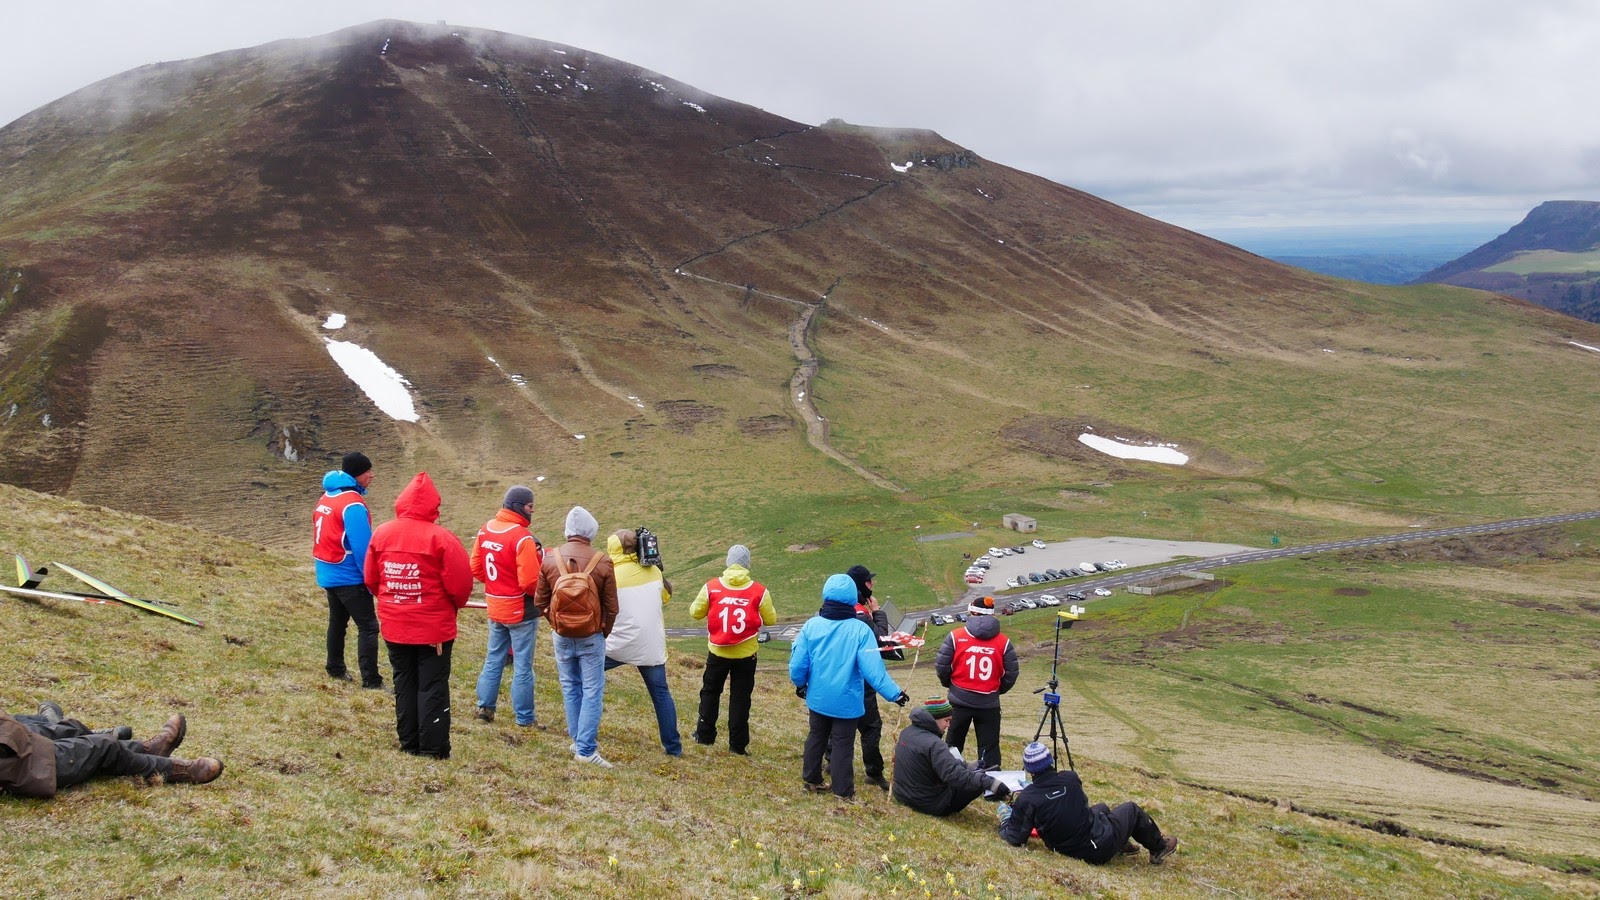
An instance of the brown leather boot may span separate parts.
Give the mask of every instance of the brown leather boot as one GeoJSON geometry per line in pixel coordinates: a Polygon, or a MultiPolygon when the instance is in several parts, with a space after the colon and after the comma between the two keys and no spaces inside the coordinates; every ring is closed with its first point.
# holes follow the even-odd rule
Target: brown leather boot
{"type": "Polygon", "coordinates": [[[186,718],[181,714],[177,714],[168,719],[157,735],[142,742],[144,753],[157,756],[168,757],[182,742],[186,734],[186,718]]]}
{"type": "Polygon", "coordinates": [[[217,759],[201,757],[192,760],[172,759],[171,772],[164,779],[169,783],[205,784],[215,780],[223,773],[223,763],[217,759]]]}

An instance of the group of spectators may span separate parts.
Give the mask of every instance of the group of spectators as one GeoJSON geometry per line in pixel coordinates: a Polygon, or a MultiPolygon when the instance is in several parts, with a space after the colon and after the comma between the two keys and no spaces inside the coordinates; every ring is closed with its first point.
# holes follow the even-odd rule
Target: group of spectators
{"type": "MultiPolygon", "coordinates": [[[[549,623],[573,761],[610,769],[597,745],[607,670],[636,666],[651,698],[664,753],[682,755],[676,707],[668,685],[663,610],[673,590],[654,559],[640,560],[639,532],[626,528],[609,535],[603,553],[596,545],[598,521],[580,505],[567,512],[562,545],[548,550],[531,532],[534,492],[519,484],[506,491],[501,507],[476,535],[469,552],[437,522],[440,497],[426,473],[418,474],[395,500],[396,518],[373,530],[361,498],[372,479],[371,461],[352,452],[327,476],[313,519],[316,571],[329,603],[326,670],[331,677],[353,681],[343,661],[347,622],[358,624],[357,660],[364,688],[383,688],[375,657],[378,637],[386,643],[393,673],[397,731],[402,751],[441,759],[450,757],[449,673],[458,610],[467,605],[474,579],[483,584],[489,624],[486,657],[476,685],[476,719],[494,722],[506,661],[512,663],[511,703],[518,727],[542,729],[535,706],[533,662],[539,618],[549,623]]],[[[1000,801],[1001,837],[1018,846],[1036,832],[1052,850],[1098,863],[1143,844],[1159,863],[1177,847],[1136,804],[1089,806],[1075,771],[1056,772],[1050,749],[1033,742],[1024,753],[1024,768],[1035,780],[1018,794],[992,773],[1000,767],[1001,696],[1013,687],[1019,674],[1017,653],[1000,629],[990,597],[973,603],[966,623],[948,634],[935,659],[935,673],[949,694],[918,705],[896,743],[893,784],[885,777],[877,694],[905,707],[910,698],[888,672],[884,660],[904,658],[873,593],[874,572],[858,565],[825,580],[819,612],[805,623],[793,643],[788,673],[809,714],[800,775],[805,791],[854,799],[854,744],[860,734],[866,778],[905,806],[939,817],[959,812],[981,795],[1000,801]],[[969,729],[977,731],[977,760],[968,765],[961,756],[969,729]]],[[[689,615],[706,622],[708,643],[693,739],[704,746],[717,743],[723,692],[729,693],[726,730],[729,752],[749,754],[750,716],[761,630],[778,622],[770,592],[751,576],[750,549],[737,543],[728,549],[723,572],[700,588],[689,615]]]]}
{"type": "MultiPolygon", "coordinates": [[[[344,650],[349,622],[357,627],[357,665],[363,688],[383,689],[377,654],[380,637],[387,649],[393,682],[396,730],[402,752],[441,759],[450,757],[450,674],[458,611],[467,605],[475,581],[483,583],[488,624],[486,656],[476,684],[476,720],[494,722],[506,662],[512,666],[510,697],[517,727],[543,729],[535,708],[533,663],[539,619],[549,623],[573,761],[610,769],[597,744],[607,671],[623,665],[637,668],[652,701],[664,753],[682,756],[676,707],[668,685],[663,610],[673,592],[654,555],[641,560],[641,532],[626,528],[609,535],[604,552],[597,548],[598,520],[580,505],[567,512],[562,544],[547,550],[529,529],[536,502],[531,488],[513,485],[468,548],[438,522],[441,497],[425,471],[398,493],[394,519],[374,529],[363,499],[375,473],[366,455],[352,451],[327,475],[312,517],[314,567],[328,602],[325,670],[331,678],[350,681],[344,650]]],[[[909,808],[934,816],[958,814],[980,796],[999,801],[1000,837],[1019,847],[1035,834],[1052,850],[1098,864],[1145,846],[1155,864],[1174,853],[1178,845],[1135,803],[1090,805],[1075,771],[1056,771],[1052,749],[1033,741],[1021,760],[1031,783],[1016,793],[1000,775],[1001,698],[1018,680],[1018,658],[987,597],[970,605],[967,621],[947,635],[936,656],[935,673],[949,694],[919,703],[894,747],[893,784],[884,774],[878,694],[905,708],[911,698],[886,670],[885,659],[904,659],[873,592],[876,575],[860,564],[825,580],[818,613],[805,623],[792,643],[789,677],[809,711],[801,774],[804,790],[854,800],[854,747],[860,734],[866,779],[909,808]],[[969,765],[962,756],[968,729],[977,731],[977,759],[969,765]]],[[[93,730],[47,701],[36,715],[0,715],[0,790],[21,796],[50,797],[59,789],[105,775],[157,776],[169,783],[206,783],[221,776],[220,760],[172,758],[188,731],[183,715],[172,716],[154,738],[135,742],[128,726],[93,730]]],[[[750,575],[750,549],[738,543],[729,548],[722,573],[700,588],[689,614],[706,622],[708,645],[693,738],[701,745],[716,744],[723,692],[728,691],[727,741],[731,753],[749,755],[749,721],[761,630],[778,622],[770,592],[750,575]]]]}

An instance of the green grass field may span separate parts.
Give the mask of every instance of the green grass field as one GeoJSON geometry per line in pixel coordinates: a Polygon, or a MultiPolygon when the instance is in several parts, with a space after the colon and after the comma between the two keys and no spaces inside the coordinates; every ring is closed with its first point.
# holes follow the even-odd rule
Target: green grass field
{"type": "Polygon", "coordinates": [[[1516,254],[1510,259],[1482,270],[1486,272],[1505,272],[1521,275],[1546,273],[1579,274],[1600,271],[1600,250],[1592,250],[1575,253],[1550,250],[1523,251],[1516,254]]]}

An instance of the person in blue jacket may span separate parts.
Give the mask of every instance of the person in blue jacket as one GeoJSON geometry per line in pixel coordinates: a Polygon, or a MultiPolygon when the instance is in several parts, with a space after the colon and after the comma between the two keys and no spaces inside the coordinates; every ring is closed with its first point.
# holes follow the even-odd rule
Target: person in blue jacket
{"type": "Polygon", "coordinates": [[[332,679],[353,681],[347,670],[344,650],[348,623],[353,619],[357,628],[357,660],[364,688],[377,689],[384,687],[378,664],[379,625],[376,617],[373,598],[365,584],[364,565],[373,527],[363,497],[373,478],[372,463],[362,452],[354,451],[343,455],[340,468],[327,472],[322,481],[323,493],[312,513],[313,549],[317,582],[327,595],[329,615],[326,639],[326,672],[332,679]]]}
{"type": "Polygon", "coordinates": [[[793,644],[789,675],[809,711],[809,732],[804,745],[802,779],[808,792],[820,793],[830,789],[822,780],[822,759],[825,746],[828,750],[832,793],[845,800],[854,798],[854,747],[857,722],[865,712],[864,683],[903,707],[910,698],[887,673],[873,629],[854,616],[858,594],[855,582],[846,574],[834,574],[827,579],[822,592],[822,605],[817,615],[806,622],[793,644]]]}

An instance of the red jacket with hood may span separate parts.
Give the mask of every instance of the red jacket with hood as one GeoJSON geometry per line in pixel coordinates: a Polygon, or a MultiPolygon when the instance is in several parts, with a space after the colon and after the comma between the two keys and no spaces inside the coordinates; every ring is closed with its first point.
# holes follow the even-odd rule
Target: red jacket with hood
{"type": "Polygon", "coordinates": [[[473,584],[467,553],[458,537],[437,524],[441,497],[427,473],[419,473],[395,500],[396,518],[374,530],[365,561],[364,578],[374,598],[381,634],[386,641],[398,644],[435,644],[454,640],[457,635],[456,613],[467,604],[473,584]]]}

